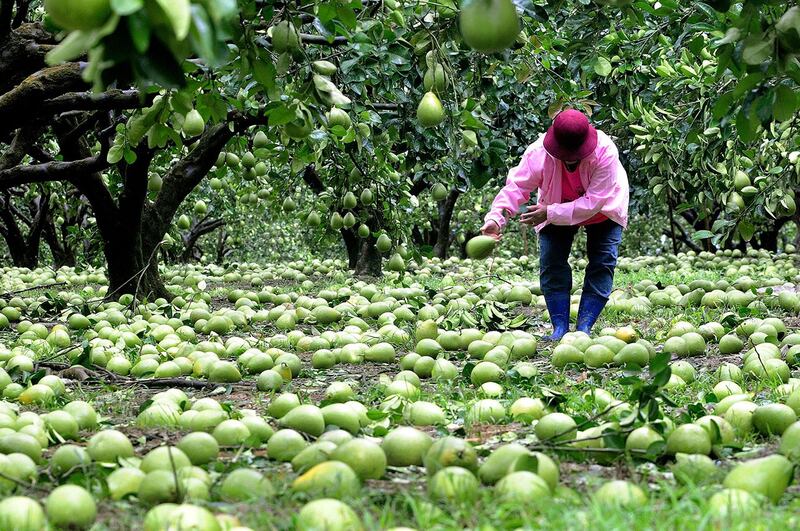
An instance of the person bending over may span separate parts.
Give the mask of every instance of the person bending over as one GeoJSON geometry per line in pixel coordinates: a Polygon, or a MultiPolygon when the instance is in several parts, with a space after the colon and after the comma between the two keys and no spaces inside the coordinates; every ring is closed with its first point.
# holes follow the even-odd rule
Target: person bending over
{"type": "Polygon", "coordinates": [[[578,313],[576,329],[589,334],[612,292],[614,272],[623,230],[627,223],[629,192],[627,175],[620,162],[617,148],[609,136],[594,128],[584,114],[576,110],[565,110],[557,115],[548,131],[526,149],[518,166],[510,170],[505,186],[495,198],[481,231],[485,235],[500,239],[508,217],[519,212],[521,205],[527,203],[533,190],[538,188],[538,202],[521,215],[519,222],[534,226],[540,240],[540,282],[553,328],[552,334],[542,339],[556,341],[569,331],[570,297],[572,289],[572,274],[568,260],[575,234],[581,226],[586,230],[588,259],[578,313]]]}

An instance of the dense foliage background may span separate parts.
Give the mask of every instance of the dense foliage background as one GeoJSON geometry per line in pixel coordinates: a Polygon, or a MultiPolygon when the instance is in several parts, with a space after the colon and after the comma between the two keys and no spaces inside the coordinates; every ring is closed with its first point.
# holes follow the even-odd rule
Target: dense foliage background
{"type": "MultiPolygon", "coordinates": [[[[477,233],[491,199],[526,146],[547,128],[551,117],[566,106],[580,108],[617,141],[632,184],[632,222],[625,241],[625,253],[645,254],[723,248],[792,249],[797,235],[795,197],[800,166],[796,120],[800,10],[785,2],[601,2],[516,0],[523,27],[512,48],[493,54],[475,53],[460,38],[457,2],[343,0],[308,3],[253,0],[210,0],[177,2],[96,0],[109,11],[93,22],[52,19],[38,1],[3,1],[0,19],[2,47],[0,103],[0,232],[4,240],[3,254],[17,266],[108,264],[112,290],[131,291],[131,277],[151,292],[163,292],[156,265],[161,261],[207,261],[345,256],[356,273],[379,273],[382,257],[461,254],[464,240],[477,233]],[[422,127],[415,110],[429,89],[442,101],[445,120],[433,127],[422,127]],[[374,244],[385,234],[389,250],[381,255],[374,244]]],[[[510,253],[535,252],[535,237],[505,239],[510,253]]]]}

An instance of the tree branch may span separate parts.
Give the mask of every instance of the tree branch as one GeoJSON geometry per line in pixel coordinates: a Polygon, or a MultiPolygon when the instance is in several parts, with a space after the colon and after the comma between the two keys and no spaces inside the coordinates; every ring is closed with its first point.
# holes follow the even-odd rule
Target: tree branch
{"type": "Polygon", "coordinates": [[[310,164],[305,167],[302,174],[302,177],[304,181],[314,192],[318,194],[324,191],[325,187],[321,180],[320,180],[315,168],[315,165],[310,164]]]}
{"type": "Polygon", "coordinates": [[[56,44],[55,37],[44,29],[41,23],[29,23],[20,25],[0,44],[0,94],[10,90],[32,73],[46,67],[45,56],[56,44]]]}
{"type": "Polygon", "coordinates": [[[75,62],[43,69],[29,76],[12,89],[0,96],[0,132],[13,130],[29,122],[31,113],[41,106],[44,101],[85,86],[85,82],[81,76],[80,65],[75,62]]]}
{"type": "MultiPolygon", "coordinates": [[[[108,166],[104,156],[110,147],[111,135],[104,136],[109,131],[114,132],[113,124],[110,128],[100,133],[101,143],[102,167],[93,171],[82,174],[70,174],[64,179],[71,183],[88,201],[98,222],[97,226],[103,233],[118,213],[114,200],[101,176],[99,170],[108,166]]],[[[85,140],[79,137],[68,136],[68,132],[74,128],[74,120],[60,119],[52,126],[58,139],[60,151],[63,157],[73,159],[80,157],[84,159],[90,158],[90,150],[85,140]]]]}
{"type": "MultiPolygon", "coordinates": [[[[300,33],[300,38],[302,43],[307,44],[323,46],[336,47],[345,45],[349,42],[347,38],[342,36],[336,36],[332,41],[323,36],[304,33],[300,33]]],[[[264,47],[268,48],[272,48],[271,37],[264,35],[256,40],[256,42],[264,47]]]]}
{"type": "Polygon", "coordinates": [[[106,160],[107,149],[103,148],[98,155],[71,161],[56,161],[33,165],[20,165],[0,171],[0,190],[23,184],[40,182],[63,181],[71,177],[78,178],[83,174],[97,172],[109,166],[106,160]]]}
{"type": "Polygon", "coordinates": [[[219,154],[227,143],[236,134],[230,128],[228,123],[221,123],[206,128],[191,152],[173,166],[163,180],[162,188],[155,202],[146,206],[146,216],[148,220],[148,227],[143,236],[143,248],[146,253],[160,242],[170,225],[177,209],[188,195],[205,177],[210,169],[214,165],[219,154]]]}
{"type": "Polygon", "coordinates": [[[673,220],[673,224],[681,233],[676,237],[680,241],[696,252],[702,252],[702,247],[692,240],[683,226],[681,226],[678,222],[673,220]]]}
{"type": "Polygon", "coordinates": [[[7,194],[3,194],[0,198],[0,233],[5,240],[14,265],[21,266],[25,266],[25,249],[26,251],[25,239],[12,212],[12,198],[7,194]]]}
{"type": "Polygon", "coordinates": [[[210,219],[206,218],[194,224],[187,233],[183,235],[184,246],[184,250],[182,254],[182,260],[187,262],[192,258],[193,252],[199,238],[206,234],[208,234],[221,227],[225,226],[226,222],[222,218],[214,219],[210,219]]]}
{"type": "Polygon", "coordinates": [[[372,108],[376,110],[384,110],[391,111],[398,110],[401,105],[397,103],[365,103],[364,105],[372,108]]]}
{"type": "Polygon", "coordinates": [[[4,170],[20,164],[35,142],[39,137],[41,133],[41,129],[37,127],[23,128],[18,130],[9,146],[0,157],[0,170],[4,170]]]}
{"type": "Polygon", "coordinates": [[[49,211],[49,200],[47,195],[43,193],[35,199],[33,203],[36,208],[36,213],[32,221],[27,240],[28,247],[38,253],[39,244],[47,215],[49,211]]]}
{"type": "MultiPolygon", "coordinates": [[[[19,218],[29,227],[32,225],[32,220],[17,208],[9,199],[7,208],[13,214],[19,218]]],[[[36,212],[35,205],[31,205],[31,209],[34,215],[36,212]]]]}
{"type": "Polygon", "coordinates": [[[155,150],[148,149],[147,142],[141,142],[135,150],[136,156],[136,161],[129,165],[125,164],[120,169],[120,173],[123,177],[124,182],[123,189],[119,197],[118,204],[120,215],[134,225],[138,225],[141,221],[143,207],[147,194],[148,175],[150,164],[155,154],[155,150]]]}
{"type": "Polygon", "coordinates": [[[45,101],[35,110],[35,116],[42,117],[67,111],[84,110],[118,110],[142,108],[149,106],[156,94],[143,94],[138,90],[110,90],[102,93],[84,92],[73,92],[60,95],[45,101]]]}

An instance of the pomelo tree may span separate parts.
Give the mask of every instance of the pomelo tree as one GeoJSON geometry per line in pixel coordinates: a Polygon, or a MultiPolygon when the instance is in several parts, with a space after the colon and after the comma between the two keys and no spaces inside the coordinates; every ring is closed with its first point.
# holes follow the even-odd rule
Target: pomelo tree
{"type": "Polygon", "coordinates": [[[5,1],[0,17],[0,39],[3,45],[0,82],[0,190],[34,199],[41,183],[61,183],[71,204],[87,204],[98,229],[112,292],[166,295],[157,265],[169,241],[183,240],[184,250],[167,249],[166,256],[190,258],[202,233],[232,223],[222,215],[181,212],[182,206],[207,181],[213,193],[235,189],[240,205],[266,204],[306,223],[316,238],[340,238],[357,273],[378,274],[384,257],[417,252],[444,257],[462,239],[457,233],[477,230],[482,212],[510,166],[559,109],[572,105],[591,113],[596,124],[617,138],[633,184],[635,204],[650,208],[653,194],[667,204],[667,233],[695,248],[732,245],[762,231],[770,234],[793,213],[793,185],[778,186],[765,176],[790,174],[798,157],[780,148],[792,145],[795,102],[794,12],[781,2],[765,6],[752,1],[728,10],[724,4],[624,2],[537,4],[525,1],[471,0],[458,6],[453,2],[328,1],[301,6],[286,2],[215,0],[166,2],[159,0],[104,1],[49,0],[44,5],[5,1]],[[750,16],[762,19],[761,33],[744,23],[750,16]],[[748,172],[749,186],[733,183],[740,171],[748,172]],[[738,193],[745,208],[732,209],[738,193]],[[768,54],[761,41],[776,45],[768,54]]]}
{"type": "MultiPolygon", "coordinates": [[[[443,179],[423,174],[431,169],[415,162],[429,157],[423,149],[414,155],[414,175],[405,160],[421,127],[434,128],[450,114],[448,128],[436,139],[438,152],[458,155],[461,143],[475,144],[476,134],[461,134],[461,103],[447,98],[449,61],[446,54],[460,51],[454,3],[398,4],[369,2],[325,2],[299,10],[279,2],[99,2],[89,10],[96,15],[75,22],[69,1],[48,1],[44,23],[26,23],[28,3],[13,4],[7,40],[24,40],[40,53],[24,66],[38,78],[34,87],[16,70],[19,82],[6,93],[7,133],[22,135],[24,120],[13,112],[27,104],[41,104],[41,119],[51,120],[42,130],[55,144],[50,161],[35,164],[23,148],[21,160],[6,163],[0,172],[0,186],[7,188],[60,180],[75,186],[91,205],[102,237],[112,290],[164,294],[157,270],[158,251],[181,203],[208,174],[220,179],[277,183],[277,189],[302,181],[313,190],[329,224],[330,210],[341,209],[342,233],[352,267],[361,272],[380,272],[380,258],[373,248],[378,236],[389,232],[393,246],[412,240],[402,215],[416,208],[415,194],[443,179]],[[359,199],[372,192],[374,208],[348,201],[359,175],[371,184],[359,187],[359,199]],[[403,135],[398,157],[391,145],[403,135]],[[380,113],[399,115],[394,122],[380,113]],[[54,49],[58,34],[66,37],[54,49]],[[87,50],[88,63],[80,62],[87,50]]],[[[452,236],[445,226],[438,253],[445,256],[452,236]]],[[[465,170],[448,167],[450,181],[465,170]]],[[[468,127],[479,123],[466,108],[468,127]]],[[[448,219],[458,194],[450,194],[448,219]]]]}

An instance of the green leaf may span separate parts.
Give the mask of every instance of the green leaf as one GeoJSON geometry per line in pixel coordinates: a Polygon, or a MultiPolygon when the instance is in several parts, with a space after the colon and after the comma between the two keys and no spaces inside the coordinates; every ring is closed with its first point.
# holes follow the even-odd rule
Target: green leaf
{"type": "Polygon", "coordinates": [[[650,361],[649,368],[650,372],[654,374],[663,370],[667,368],[669,364],[670,360],[670,355],[667,353],[661,352],[656,354],[650,361]]]}
{"type": "Polygon", "coordinates": [[[596,59],[594,66],[594,70],[599,76],[605,77],[609,75],[612,70],[612,66],[610,62],[607,58],[601,56],[596,59]]]}
{"type": "Polygon", "coordinates": [[[191,7],[191,16],[192,22],[188,35],[193,50],[200,56],[208,60],[213,64],[217,64],[219,60],[215,38],[215,33],[212,24],[206,11],[201,5],[193,4],[191,7]]]}
{"type": "Polygon", "coordinates": [[[724,228],[731,225],[732,223],[731,221],[723,219],[717,219],[712,226],[712,231],[715,232],[719,232],[724,228]]]}
{"type": "Polygon", "coordinates": [[[755,140],[758,126],[758,120],[754,113],[752,113],[748,107],[743,107],[736,116],[736,126],[738,134],[742,141],[748,143],[755,140]]]}
{"type": "Polygon", "coordinates": [[[128,31],[131,37],[131,39],[137,52],[141,53],[145,53],[149,47],[150,41],[150,29],[147,17],[142,13],[137,13],[127,17],[128,31]]]}
{"type": "Polygon", "coordinates": [[[99,37],[93,32],[74,31],[69,33],[63,41],[46,55],[46,60],[49,65],[53,65],[58,64],[72,60],[82,55],[85,51],[94,46],[99,37]]]}
{"type": "Polygon", "coordinates": [[[276,72],[274,64],[266,57],[260,57],[257,61],[253,63],[253,78],[266,90],[268,94],[273,90],[275,86],[276,72]]]}
{"type": "Polygon", "coordinates": [[[124,145],[115,145],[110,148],[106,159],[109,164],[115,164],[119,162],[123,159],[124,153],[124,145]]]}
{"type": "Polygon", "coordinates": [[[663,440],[657,440],[649,445],[646,451],[646,457],[653,460],[659,457],[664,453],[666,446],[666,442],[663,440]]]}
{"type": "Polygon", "coordinates": [[[707,230],[699,230],[701,231],[696,231],[692,236],[693,241],[694,240],[698,240],[707,239],[713,237],[714,234],[711,231],[707,230]]]}
{"type": "Polygon", "coordinates": [[[733,27],[728,29],[724,37],[715,42],[719,46],[720,46],[737,42],[741,36],[741,29],[733,27]]]}
{"type": "Polygon", "coordinates": [[[123,157],[125,161],[129,165],[134,163],[137,159],[137,155],[136,155],[135,151],[134,151],[130,149],[126,149],[124,152],[124,156],[123,157]]]}
{"type": "Polygon", "coordinates": [[[357,20],[355,12],[352,8],[347,6],[339,5],[336,9],[338,21],[345,25],[348,29],[352,30],[356,29],[357,24],[357,20]]]}
{"type": "Polygon", "coordinates": [[[732,98],[739,98],[759,84],[765,75],[760,72],[754,72],[748,74],[740,80],[732,92],[732,98]]]}
{"type": "Polygon", "coordinates": [[[778,121],[786,121],[794,117],[795,112],[797,108],[798,101],[796,92],[786,85],[779,85],[775,90],[775,99],[773,107],[773,117],[778,121]]]}
{"type": "Polygon", "coordinates": [[[269,126],[277,126],[284,125],[296,119],[296,114],[295,110],[285,106],[284,104],[272,110],[269,114],[269,126]]]}
{"type": "Polygon", "coordinates": [[[388,417],[387,413],[376,409],[372,409],[367,412],[367,418],[371,420],[376,421],[382,420],[388,417]]]}
{"type": "Polygon", "coordinates": [[[144,4],[144,0],[111,0],[110,4],[114,12],[121,16],[126,16],[136,12],[143,8],[144,4]]]}
{"type": "Polygon", "coordinates": [[[742,60],[749,65],[759,65],[769,58],[772,52],[774,41],[774,37],[766,37],[763,35],[753,35],[744,40],[742,52],[742,60]]]}
{"type": "Polygon", "coordinates": [[[184,40],[188,35],[191,22],[191,17],[190,0],[155,0],[164,12],[172,25],[175,37],[179,41],[184,40]]]}
{"type": "Polygon", "coordinates": [[[746,220],[739,221],[738,230],[740,236],[743,240],[748,241],[751,239],[755,232],[755,226],[750,222],[746,220]]]}
{"type": "Polygon", "coordinates": [[[602,439],[604,443],[604,448],[625,449],[625,437],[621,433],[613,431],[609,431],[611,432],[604,433],[602,439]]]}
{"type": "Polygon", "coordinates": [[[278,58],[276,65],[276,69],[278,76],[283,76],[287,73],[292,61],[291,56],[288,52],[283,52],[278,58]]]}

